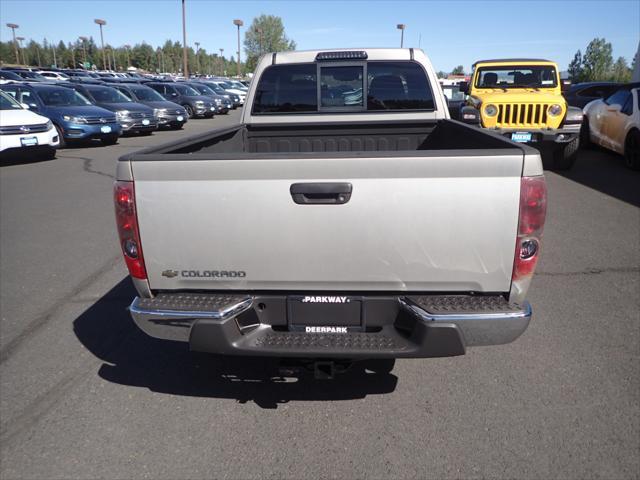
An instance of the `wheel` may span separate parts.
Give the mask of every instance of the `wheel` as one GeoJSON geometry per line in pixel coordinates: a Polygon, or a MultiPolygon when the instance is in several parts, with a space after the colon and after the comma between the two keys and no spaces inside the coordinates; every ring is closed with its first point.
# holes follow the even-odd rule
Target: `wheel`
{"type": "Polygon", "coordinates": [[[171,129],[174,130],[181,130],[183,128],[183,124],[179,123],[181,124],[175,124],[170,126],[171,129]]]}
{"type": "Polygon", "coordinates": [[[152,135],[153,131],[151,130],[148,130],[139,132],[140,134],[140,135],[144,136],[148,136],[152,135]]]}
{"type": "Polygon", "coordinates": [[[371,359],[365,361],[364,364],[365,369],[372,372],[376,374],[389,374],[393,369],[395,365],[395,359],[371,359]]]}
{"type": "Polygon", "coordinates": [[[118,136],[108,136],[110,137],[105,137],[100,139],[102,144],[106,146],[116,144],[118,141],[118,136]]]}
{"type": "Polygon", "coordinates": [[[194,116],[193,110],[191,106],[187,104],[182,106],[185,108],[188,117],[191,118],[194,116]]]}
{"type": "Polygon", "coordinates": [[[65,148],[67,145],[67,143],[64,137],[62,128],[60,126],[56,125],[55,126],[55,127],[57,131],[59,139],[59,148],[65,148]]]}
{"type": "Polygon", "coordinates": [[[566,144],[560,146],[555,150],[553,152],[553,158],[552,169],[557,170],[566,170],[571,169],[575,162],[581,138],[577,137],[566,144]]]}
{"type": "Polygon", "coordinates": [[[590,138],[589,123],[588,118],[585,116],[581,125],[580,134],[580,147],[585,148],[591,148],[593,145],[590,138]]]}
{"type": "Polygon", "coordinates": [[[625,140],[624,157],[626,166],[634,170],[640,170],[640,131],[636,130],[630,131],[625,140]]]}

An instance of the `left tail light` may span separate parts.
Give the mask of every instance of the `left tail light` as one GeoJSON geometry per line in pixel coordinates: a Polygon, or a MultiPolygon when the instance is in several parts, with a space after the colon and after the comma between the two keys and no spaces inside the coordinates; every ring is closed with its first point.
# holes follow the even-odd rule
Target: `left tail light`
{"type": "Polygon", "coordinates": [[[114,198],[116,219],[120,242],[121,247],[127,267],[132,277],[139,279],[147,279],[147,275],[144,262],[137,218],[135,196],[134,183],[129,181],[116,181],[114,185],[114,198]]]}

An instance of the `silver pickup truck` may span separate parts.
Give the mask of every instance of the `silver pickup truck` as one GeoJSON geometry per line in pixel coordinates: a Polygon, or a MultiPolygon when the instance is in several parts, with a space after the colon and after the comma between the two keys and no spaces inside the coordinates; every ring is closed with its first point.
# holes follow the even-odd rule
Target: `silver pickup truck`
{"type": "Polygon", "coordinates": [[[467,347],[510,343],[526,330],[532,314],[525,297],[538,259],[546,208],[546,190],[540,156],[535,149],[449,119],[446,101],[426,54],[416,49],[370,49],[273,53],[261,57],[239,124],[120,157],[115,186],[116,217],[124,257],[139,295],[129,307],[135,323],[152,337],[189,343],[191,350],[236,355],[314,358],[323,369],[334,359],[383,359],[462,355],[467,347]]]}

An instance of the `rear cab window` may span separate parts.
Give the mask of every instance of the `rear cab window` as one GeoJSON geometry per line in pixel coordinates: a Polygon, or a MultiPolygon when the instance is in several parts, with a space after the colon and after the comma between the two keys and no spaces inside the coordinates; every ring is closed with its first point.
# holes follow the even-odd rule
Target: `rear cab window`
{"type": "Polygon", "coordinates": [[[408,61],[362,61],[360,62],[322,62],[303,64],[288,64],[269,66],[262,74],[256,89],[252,111],[254,115],[338,112],[389,111],[433,111],[435,107],[433,96],[426,73],[418,62],[408,61]]]}

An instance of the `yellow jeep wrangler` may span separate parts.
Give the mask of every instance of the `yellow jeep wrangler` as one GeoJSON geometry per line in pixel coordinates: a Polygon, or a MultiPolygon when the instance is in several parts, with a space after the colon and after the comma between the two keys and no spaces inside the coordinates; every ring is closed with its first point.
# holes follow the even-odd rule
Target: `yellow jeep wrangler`
{"type": "Polygon", "coordinates": [[[526,143],[540,150],[545,168],[562,169],[570,169],[575,160],[579,144],[579,134],[583,116],[581,109],[568,106],[562,95],[560,77],[556,63],[547,60],[531,59],[480,60],[474,64],[470,85],[462,85],[460,89],[469,94],[466,106],[461,109],[460,118],[463,122],[478,124],[484,128],[492,130],[517,142],[526,143]]]}

